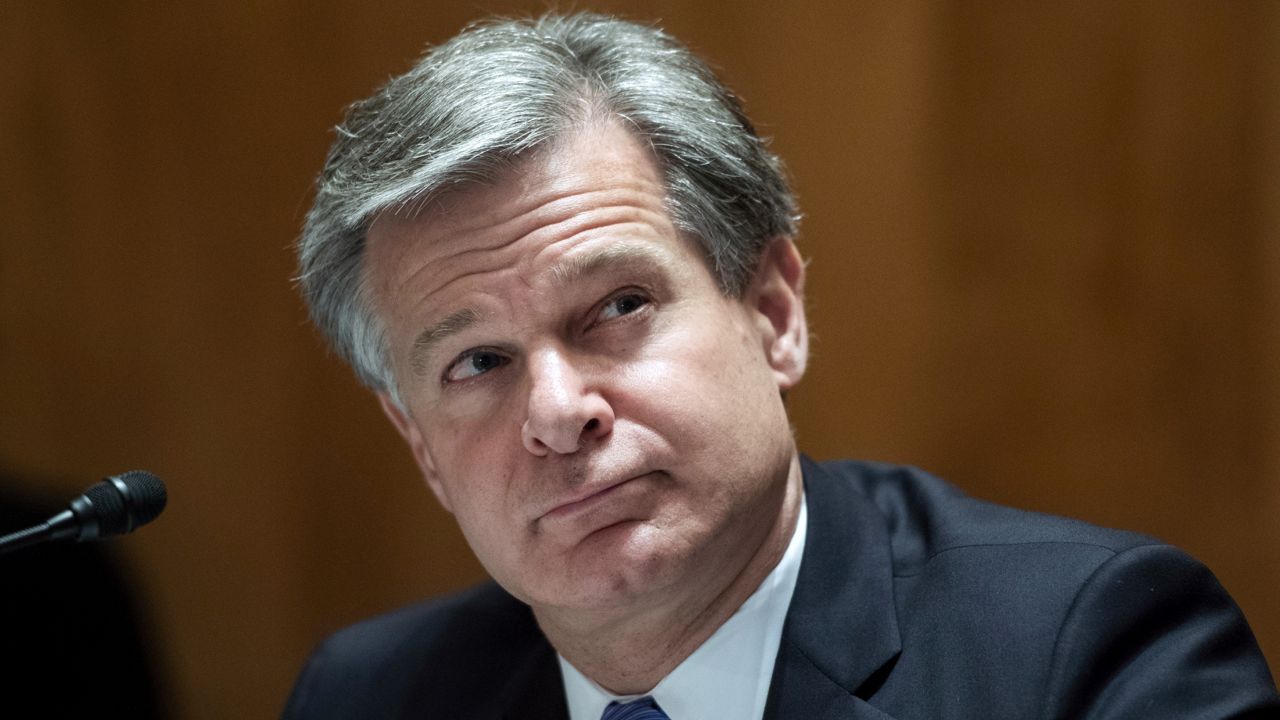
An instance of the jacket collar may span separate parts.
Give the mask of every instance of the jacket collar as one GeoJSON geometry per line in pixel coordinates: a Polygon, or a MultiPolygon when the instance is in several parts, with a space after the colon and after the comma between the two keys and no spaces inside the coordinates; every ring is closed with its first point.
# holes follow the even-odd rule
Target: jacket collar
{"type": "Polygon", "coordinates": [[[787,617],[765,714],[765,718],[887,718],[864,701],[882,681],[902,649],[894,601],[890,541],[885,518],[847,479],[841,478],[803,455],[801,459],[810,524],[798,580],[787,617]]]}
{"type": "Polygon", "coordinates": [[[502,710],[500,717],[506,720],[568,720],[569,716],[562,677],[554,649],[539,633],[540,642],[534,644],[514,674],[507,680],[506,689],[497,704],[502,710]]]}

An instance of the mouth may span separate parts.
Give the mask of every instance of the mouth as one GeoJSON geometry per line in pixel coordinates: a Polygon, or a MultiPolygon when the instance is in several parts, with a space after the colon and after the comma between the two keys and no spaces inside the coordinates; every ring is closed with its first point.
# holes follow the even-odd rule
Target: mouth
{"type": "Polygon", "coordinates": [[[612,495],[630,482],[643,476],[638,475],[627,477],[621,480],[596,487],[563,502],[548,510],[539,517],[539,521],[568,519],[574,516],[589,512],[607,501],[612,495]]]}

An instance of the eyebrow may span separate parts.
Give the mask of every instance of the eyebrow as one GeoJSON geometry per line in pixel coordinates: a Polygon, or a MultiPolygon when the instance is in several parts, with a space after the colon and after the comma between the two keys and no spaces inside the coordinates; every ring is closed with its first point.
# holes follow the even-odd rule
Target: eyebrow
{"type": "Polygon", "coordinates": [[[439,322],[429,327],[419,334],[415,340],[410,353],[410,365],[415,374],[425,374],[427,362],[434,348],[449,337],[457,334],[480,321],[481,317],[479,312],[471,308],[467,308],[451,314],[439,322]]]}
{"type": "MultiPolygon", "coordinates": [[[[669,260],[665,254],[648,245],[631,242],[619,241],[595,250],[564,258],[550,269],[553,284],[559,288],[569,287],[587,277],[607,269],[621,269],[643,274],[652,282],[661,282],[665,277],[661,269],[669,260]]],[[[415,340],[410,352],[410,366],[415,374],[422,375],[426,373],[431,355],[441,343],[475,325],[483,319],[483,314],[472,308],[466,308],[453,313],[422,331],[415,340]]]]}
{"type": "Polygon", "coordinates": [[[555,285],[562,287],[571,286],[582,279],[605,269],[623,269],[643,272],[650,275],[654,274],[668,262],[667,256],[649,245],[632,242],[618,241],[598,249],[566,258],[552,267],[551,271],[555,285]]]}

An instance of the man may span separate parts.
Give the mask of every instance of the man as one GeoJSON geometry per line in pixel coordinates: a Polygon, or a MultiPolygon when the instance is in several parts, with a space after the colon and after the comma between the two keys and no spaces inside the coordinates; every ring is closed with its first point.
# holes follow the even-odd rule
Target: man
{"type": "Polygon", "coordinates": [[[805,371],[808,343],[802,296],[804,268],[794,244],[796,207],[778,166],[729,93],[697,59],[662,32],[591,14],[477,25],[427,54],[415,68],[351,109],[327,161],[300,246],[302,280],[314,318],[381,401],[439,501],[451,512],[495,583],[355,626],[335,635],[315,653],[291,697],[287,717],[573,718],[982,718],[1261,717],[1280,708],[1269,672],[1240,612],[1205,568],[1174,549],[1143,537],[986,505],[916,470],[856,463],[816,464],[797,454],[782,399],[805,371]]]}

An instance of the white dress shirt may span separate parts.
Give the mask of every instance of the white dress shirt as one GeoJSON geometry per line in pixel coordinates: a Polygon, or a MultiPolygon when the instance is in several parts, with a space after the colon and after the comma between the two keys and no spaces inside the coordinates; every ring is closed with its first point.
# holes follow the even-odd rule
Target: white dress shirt
{"type": "MultiPolygon", "coordinates": [[[[672,720],[758,720],[762,718],[786,616],[798,576],[807,528],[807,511],[802,497],[796,528],[783,557],[758,588],[720,628],[648,693],[672,720]]],[[[558,656],[571,720],[600,720],[606,706],[613,700],[626,701],[640,696],[614,696],[585,676],[562,657],[558,656]]]]}

